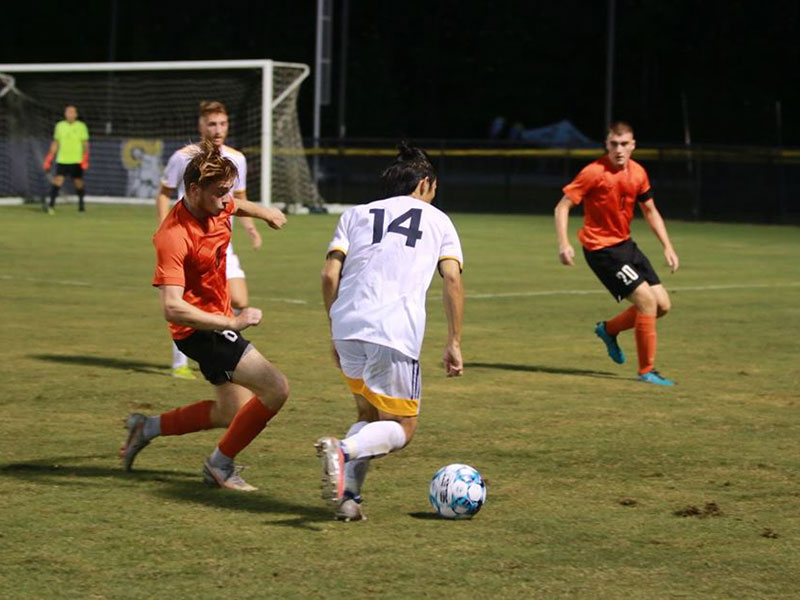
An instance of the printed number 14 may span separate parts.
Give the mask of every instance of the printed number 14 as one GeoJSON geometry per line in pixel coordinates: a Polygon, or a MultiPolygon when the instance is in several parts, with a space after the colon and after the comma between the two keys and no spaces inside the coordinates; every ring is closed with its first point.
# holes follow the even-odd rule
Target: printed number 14
{"type": "MultiPolygon", "coordinates": [[[[406,246],[415,247],[417,240],[421,239],[422,235],[420,229],[422,210],[418,208],[413,208],[391,221],[387,229],[387,233],[396,233],[406,237],[406,246]],[[402,225],[405,221],[409,221],[408,227],[402,225]]],[[[369,211],[374,217],[373,226],[373,244],[380,243],[383,237],[383,229],[385,217],[385,210],[376,208],[369,211]]]]}

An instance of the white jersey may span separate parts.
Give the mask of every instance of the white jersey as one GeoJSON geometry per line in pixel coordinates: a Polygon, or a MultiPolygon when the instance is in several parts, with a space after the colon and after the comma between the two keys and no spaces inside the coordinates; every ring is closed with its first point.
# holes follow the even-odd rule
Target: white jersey
{"type": "MultiPolygon", "coordinates": [[[[172,154],[164,170],[161,181],[161,185],[178,190],[178,200],[186,195],[183,177],[186,168],[191,160],[201,149],[197,144],[188,144],[172,154]]],[[[246,190],[247,163],[244,154],[224,144],[221,149],[221,155],[232,160],[237,169],[238,174],[233,187],[234,192],[246,190]]],[[[228,246],[227,251],[229,257],[234,254],[232,241],[228,246]]],[[[233,225],[233,217],[231,217],[231,225],[233,225]]]]}
{"type": "Polygon", "coordinates": [[[327,252],[338,250],[346,254],[337,297],[330,309],[333,340],[360,340],[390,347],[414,359],[419,359],[426,323],[425,299],[427,291],[439,262],[444,259],[455,259],[463,266],[463,256],[457,232],[448,216],[428,203],[408,196],[399,196],[350,208],[341,217],[327,252]]]}
{"type": "MultiPolygon", "coordinates": [[[[165,167],[161,181],[162,185],[178,190],[178,199],[182,198],[185,194],[183,178],[186,167],[194,156],[201,150],[197,144],[189,144],[173,153],[165,167]]],[[[246,189],[247,165],[245,156],[240,152],[228,146],[223,145],[221,149],[221,155],[232,160],[238,170],[238,176],[234,184],[233,192],[242,191],[246,189]]]]}

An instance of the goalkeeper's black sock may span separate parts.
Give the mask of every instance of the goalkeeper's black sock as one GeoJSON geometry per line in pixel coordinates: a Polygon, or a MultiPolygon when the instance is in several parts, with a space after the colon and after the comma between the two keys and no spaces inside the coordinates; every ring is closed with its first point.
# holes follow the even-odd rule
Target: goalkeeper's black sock
{"type": "Polygon", "coordinates": [[[54,207],[56,201],[56,197],[58,196],[60,188],[56,185],[52,185],[51,187],[50,194],[50,208],[54,207]]]}
{"type": "Polygon", "coordinates": [[[77,190],[76,189],[79,201],[79,211],[82,212],[85,210],[84,203],[85,188],[82,188],[77,190]]]}

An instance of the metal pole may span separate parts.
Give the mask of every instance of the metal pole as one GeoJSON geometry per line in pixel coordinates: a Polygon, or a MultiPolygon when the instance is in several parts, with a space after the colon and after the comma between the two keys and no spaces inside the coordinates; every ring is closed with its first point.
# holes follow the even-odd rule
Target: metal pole
{"type": "Polygon", "coordinates": [[[341,140],[346,137],[346,126],[345,122],[346,106],[347,59],[349,35],[349,0],[343,0],[341,19],[341,26],[340,39],[341,47],[339,76],[338,127],[337,125],[338,136],[341,140]]]}
{"type": "Polygon", "coordinates": [[[701,193],[700,188],[700,173],[698,167],[695,177],[694,156],[692,146],[688,102],[688,98],[685,92],[681,92],[681,102],[684,132],[684,142],[686,149],[686,158],[687,176],[692,184],[693,192],[692,214],[695,219],[699,219],[702,215],[703,210],[701,193]]]}
{"type": "Polygon", "coordinates": [[[314,115],[313,133],[314,141],[313,177],[316,185],[320,180],[319,151],[321,132],[321,106],[330,104],[330,79],[332,35],[331,29],[332,23],[332,0],[317,0],[316,43],[315,72],[314,115]]]}
{"type": "Polygon", "coordinates": [[[616,0],[608,0],[607,48],[606,65],[606,86],[605,109],[605,130],[607,131],[611,123],[613,111],[613,92],[614,70],[615,34],[615,25],[616,21],[615,12],[615,8],[616,0]]]}
{"type": "Polygon", "coordinates": [[[320,123],[321,113],[322,62],[323,28],[324,0],[317,0],[316,35],[316,43],[314,77],[313,137],[313,147],[315,151],[312,162],[313,180],[316,185],[319,179],[319,157],[317,151],[319,147],[319,143],[321,127],[320,123]]]}
{"type": "Polygon", "coordinates": [[[260,202],[265,205],[272,205],[271,189],[272,179],[272,171],[273,129],[272,125],[273,105],[272,101],[273,95],[273,62],[269,59],[262,68],[262,107],[261,112],[262,116],[261,137],[261,170],[260,193],[260,202]]]}
{"type": "Polygon", "coordinates": [[[347,63],[349,36],[349,0],[343,0],[342,6],[340,36],[339,77],[337,130],[339,142],[338,146],[336,186],[338,203],[343,203],[343,181],[345,174],[345,168],[343,154],[343,145],[346,134],[346,125],[345,121],[346,109],[347,69],[347,63]]]}
{"type": "Polygon", "coordinates": [[[118,4],[117,0],[112,0],[111,6],[110,27],[110,35],[108,53],[108,61],[113,63],[116,59],[116,43],[117,33],[118,11],[118,4]]]}
{"type": "MultiPolygon", "coordinates": [[[[118,16],[118,4],[117,0],[112,0],[109,30],[110,34],[108,52],[108,62],[113,64],[116,59],[116,55],[118,16]]],[[[105,135],[111,135],[113,127],[113,71],[109,71],[107,82],[106,114],[105,135]]]]}

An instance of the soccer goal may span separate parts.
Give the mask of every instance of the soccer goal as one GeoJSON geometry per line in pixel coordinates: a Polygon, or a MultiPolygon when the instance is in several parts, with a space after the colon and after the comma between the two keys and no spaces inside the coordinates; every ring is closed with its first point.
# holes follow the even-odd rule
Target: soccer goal
{"type": "Polygon", "coordinates": [[[248,159],[247,189],[249,199],[267,204],[280,203],[291,206],[322,207],[323,201],[311,176],[302,141],[296,104],[300,86],[309,73],[308,65],[267,60],[236,60],[232,61],[195,61],[47,64],[0,64],[0,199],[36,201],[48,193],[49,183],[42,166],[56,122],[62,119],[66,104],[74,104],[90,132],[90,167],[85,177],[88,201],[126,202],[152,202],[158,191],[163,167],[173,151],[198,139],[197,114],[200,100],[219,100],[228,107],[230,121],[228,144],[242,151],[248,159]]]}

